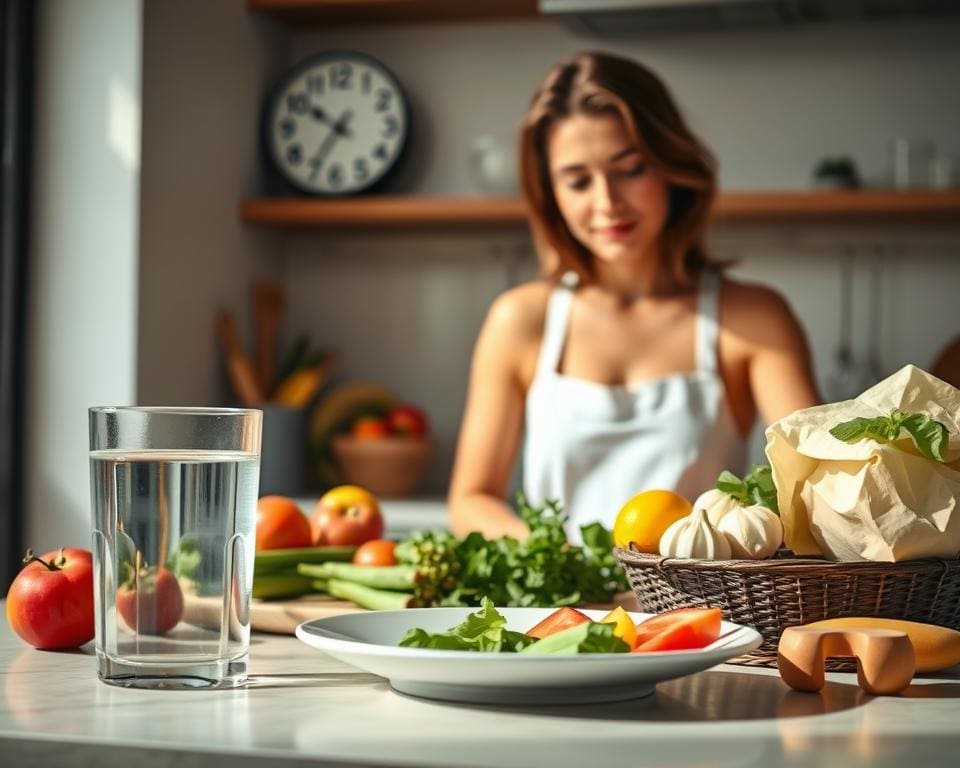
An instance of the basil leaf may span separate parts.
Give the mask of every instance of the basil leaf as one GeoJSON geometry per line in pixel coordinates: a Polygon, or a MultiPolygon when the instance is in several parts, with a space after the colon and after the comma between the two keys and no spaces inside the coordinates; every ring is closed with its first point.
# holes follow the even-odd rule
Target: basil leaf
{"type": "Polygon", "coordinates": [[[945,426],[922,413],[913,413],[904,418],[901,425],[913,439],[914,443],[923,455],[940,462],[945,461],[949,440],[949,434],[945,426]]]}
{"type": "Polygon", "coordinates": [[[734,497],[741,502],[747,502],[750,497],[749,489],[747,483],[728,470],[724,470],[719,474],[716,484],[716,488],[734,497]]]}
{"type": "Polygon", "coordinates": [[[901,430],[906,430],[922,454],[927,457],[939,461],[944,461],[948,447],[949,435],[945,426],[923,413],[906,413],[895,408],[888,417],[863,418],[859,417],[836,425],[828,431],[836,438],[848,443],[856,442],[862,439],[872,439],[882,443],[889,443],[899,438],[901,430]]]}
{"type": "Polygon", "coordinates": [[[777,491],[773,478],[771,468],[766,465],[755,465],[745,480],[750,492],[751,502],[764,506],[779,515],[777,491]]]}

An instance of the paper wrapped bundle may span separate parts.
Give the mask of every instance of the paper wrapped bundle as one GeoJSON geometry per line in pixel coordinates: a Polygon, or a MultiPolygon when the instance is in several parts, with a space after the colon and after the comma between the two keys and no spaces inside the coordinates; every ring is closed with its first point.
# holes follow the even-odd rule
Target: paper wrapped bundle
{"type": "Polygon", "coordinates": [[[798,555],[820,555],[837,561],[900,561],[931,557],[956,557],[960,550],[960,390],[910,364],[854,399],[797,411],[768,427],[766,451],[777,490],[786,546],[798,555]],[[927,457],[906,428],[888,442],[867,436],[848,443],[832,435],[829,430],[858,418],[884,420],[896,411],[914,415],[910,425],[921,422],[938,430],[940,460],[927,457]],[[947,429],[932,424],[931,418],[947,429]]]}

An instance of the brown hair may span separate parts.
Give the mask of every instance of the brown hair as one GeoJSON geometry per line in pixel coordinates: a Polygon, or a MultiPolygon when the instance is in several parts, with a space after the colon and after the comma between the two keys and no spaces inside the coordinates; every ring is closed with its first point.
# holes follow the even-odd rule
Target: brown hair
{"type": "Polygon", "coordinates": [[[650,165],[660,171],[669,185],[670,209],[662,237],[662,265],[678,283],[687,287],[702,267],[717,265],[708,255],[703,239],[716,189],[716,164],[710,151],[691,133],[665,85],[653,72],[633,61],[604,53],[586,52],[553,67],[536,92],[520,129],[520,165],[521,187],[530,211],[534,236],[540,247],[543,267],[555,277],[571,269],[588,278],[594,273],[591,252],[574,238],[561,215],[553,191],[547,155],[547,133],[554,123],[575,114],[612,114],[620,119],[650,165]],[[543,256],[544,247],[554,254],[558,263],[548,263],[543,256]]]}

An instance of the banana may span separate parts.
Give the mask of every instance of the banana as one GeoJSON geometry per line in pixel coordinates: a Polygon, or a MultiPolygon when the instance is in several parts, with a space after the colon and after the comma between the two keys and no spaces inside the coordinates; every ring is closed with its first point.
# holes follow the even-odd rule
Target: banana
{"type": "Polygon", "coordinates": [[[913,645],[916,658],[916,672],[932,672],[948,668],[960,664],[960,632],[952,629],[930,624],[896,619],[869,617],[844,617],[813,622],[804,626],[815,628],[849,629],[856,628],[872,628],[898,630],[906,633],[913,645]]]}

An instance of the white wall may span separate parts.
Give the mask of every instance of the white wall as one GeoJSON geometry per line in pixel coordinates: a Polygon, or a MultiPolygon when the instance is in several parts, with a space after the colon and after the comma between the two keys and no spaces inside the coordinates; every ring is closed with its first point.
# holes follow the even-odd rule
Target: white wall
{"type": "Polygon", "coordinates": [[[137,253],[139,175],[141,6],[139,0],[45,0],[38,7],[34,186],[26,381],[26,499],[25,542],[40,552],[64,545],[90,547],[88,440],[87,410],[90,406],[133,403],[136,397],[137,253]]]}
{"type": "Polygon", "coordinates": [[[249,284],[253,275],[274,275],[282,267],[278,236],[242,226],[238,214],[239,201],[259,188],[257,115],[261,94],[279,57],[274,51],[279,38],[234,0],[147,0],[144,9],[143,80],[144,102],[143,139],[143,184],[141,202],[139,302],[142,309],[139,330],[138,400],[145,405],[226,405],[222,366],[213,331],[214,310],[220,306],[234,311],[241,329],[249,327],[249,284]]]}
{"type": "MultiPolygon", "coordinates": [[[[270,233],[236,224],[236,205],[243,194],[264,192],[270,178],[259,181],[258,109],[267,86],[283,67],[324,48],[355,48],[374,55],[394,71],[409,92],[415,119],[410,154],[391,191],[414,194],[477,194],[467,171],[468,148],[475,135],[508,130],[518,122],[534,85],[555,59],[578,50],[598,47],[635,55],[656,69],[674,89],[692,124],[716,152],[725,188],[804,188],[816,161],[825,154],[851,154],[872,183],[885,178],[889,140],[897,136],[928,137],[950,156],[960,155],[960,46],[960,21],[950,19],[660,35],[617,41],[577,37],[553,21],[316,29],[291,33],[227,0],[201,4],[146,0],[142,303],[139,392],[153,401],[222,402],[228,399],[208,323],[215,303],[232,301],[243,316],[245,285],[255,271],[281,275],[289,289],[288,334],[308,329],[318,342],[341,349],[340,378],[376,379],[430,410],[443,450],[428,483],[435,493],[444,487],[462,405],[470,350],[485,309],[496,293],[535,271],[525,234],[515,229],[445,232],[270,233]]],[[[822,382],[831,368],[839,318],[839,254],[852,247],[857,255],[855,342],[862,358],[871,311],[870,262],[879,247],[884,276],[879,349],[883,369],[891,370],[910,360],[927,366],[936,349],[960,328],[951,304],[954,286],[960,285],[960,228],[870,228],[854,230],[728,230],[714,234],[718,252],[743,259],[736,273],[775,285],[786,294],[809,331],[822,382]]]]}

